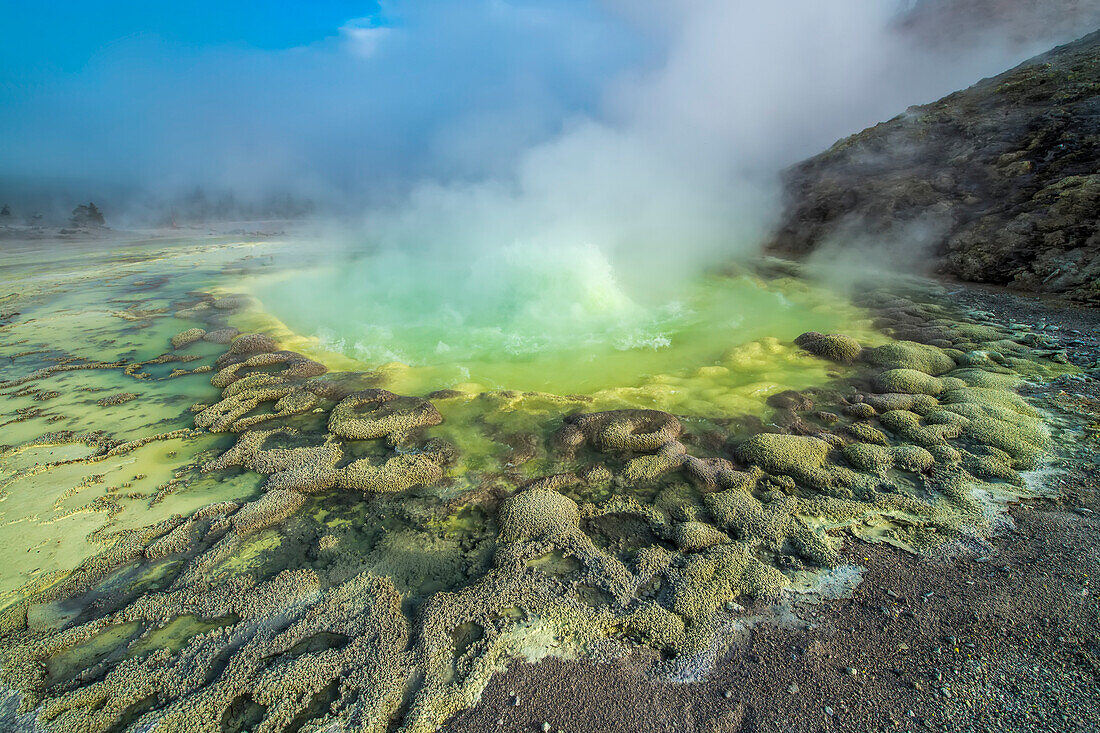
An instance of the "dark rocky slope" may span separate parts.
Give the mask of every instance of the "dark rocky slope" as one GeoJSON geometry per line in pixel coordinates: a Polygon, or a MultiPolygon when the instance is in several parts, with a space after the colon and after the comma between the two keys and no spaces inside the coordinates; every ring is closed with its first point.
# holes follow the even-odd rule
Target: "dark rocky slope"
{"type": "Polygon", "coordinates": [[[790,169],[785,175],[786,207],[771,246],[772,250],[803,257],[824,244],[841,247],[857,238],[887,252],[896,247],[908,263],[926,257],[939,273],[967,280],[1063,294],[1077,300],[1100,305],[1100,30],[1030,60],[1016,68],[928,105],[910,108],[906,113],[835,144],[831,149],[790,169]]]}

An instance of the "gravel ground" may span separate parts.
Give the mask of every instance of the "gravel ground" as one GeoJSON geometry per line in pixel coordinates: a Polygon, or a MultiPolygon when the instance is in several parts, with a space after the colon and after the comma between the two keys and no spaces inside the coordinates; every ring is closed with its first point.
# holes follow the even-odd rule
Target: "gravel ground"
{"type": "Polygon", "coordinates": [[[445,728],[449,731],[986,731],[1100,731],[1100,608],[1096,579],[1100,578],[1100,378],[1100,311],[991,289],[951,286],[953,300],[967,308],[989,312],[1000,322],[1025,324],[1052,337],[1067,359],[1085,370],[1023,391],[1046,411],[1060,452],[1042,480],[1055,498],[1025,501],[1013,507],[1002,530],[987,547],[952,547],[932,557],[915,557],[890,546],[848,541],[847,559],[867,569],[850,598],[796,607],[801,622],[762,623],[700,683],[657,682],[646,674],[650,660],[641,655],[608,663],[548,659],[536,664],[517,663],[491,681],[477,706],[458,715],[445,728]]]}

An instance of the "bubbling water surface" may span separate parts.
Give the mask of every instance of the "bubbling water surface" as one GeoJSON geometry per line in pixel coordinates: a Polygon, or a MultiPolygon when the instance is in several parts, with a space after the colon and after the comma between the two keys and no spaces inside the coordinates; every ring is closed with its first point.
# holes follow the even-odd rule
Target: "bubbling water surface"
{"type": "MultiPolygon", "coordinates": [[[[753,382],[770,376],[753,369],[735,351],[764,339],[786,344],[805,331],[867,330],[860,313],[829,292],[789,278],[766,281],[745,273],[712,273],[687,282],[671,297],[626,291],[610,261],[596,247],[580,246],[554,249],[514,246],[474,258],[438,257],[427,259],[393,249],[259,278],[250,284],[265,309],[298,335],[312,337],[312,343],[294,346],[319,356],[335,352],[368,369],[401,363],[401,388],[420,392],[444,388],[535,390],[563,394],[638,387],[662,375],[710,367],[725,367],[753,382]]],[[[800,364],[815,373],[800,382],[820,379],[821,362],[804,360],[800,364]]],[[[778,358],[770,365],[776,378],[791,367],[778,358]]]]}

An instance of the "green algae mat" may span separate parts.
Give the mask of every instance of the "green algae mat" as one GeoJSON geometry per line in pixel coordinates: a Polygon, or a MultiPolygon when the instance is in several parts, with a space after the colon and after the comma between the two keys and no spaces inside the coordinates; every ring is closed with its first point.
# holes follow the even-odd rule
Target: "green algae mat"
{"type": "Polygon", "coordinates": [[[697,680],[767,608],[843,569],[841,549],[852,536],[921,552],[989,536],[1007,503],[1042,489],[1034,478],[1052,447],[1041,414],[1014,389],[1070,368],[1041,358],[1041,338],[952,310],[933,286],[913,284],[841,295],[806,280],[789,263],[760,262],[709,273],[652,302],[629,297],[593,252],[560,263],[513,253],[489,269],[449,272],[376,255],[308,257],[309,243],[198,239],[11,245],[0,255],[0,540],[6,550],[0,572],[0,717],[8,728],[59,731],[430,731],[475,702],[491,675],[519,658],[648,654],[655,679],[697,680]]]}

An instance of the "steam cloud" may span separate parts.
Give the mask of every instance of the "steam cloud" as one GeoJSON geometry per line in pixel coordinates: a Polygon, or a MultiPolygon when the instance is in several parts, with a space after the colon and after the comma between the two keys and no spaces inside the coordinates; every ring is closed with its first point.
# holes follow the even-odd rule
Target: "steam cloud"
{"type": "Polygon", "coordinates": [[[436,259],[485,253],[487,247],[546,249],[593,246],[612,258],[619,277],[628,281],[632,294],[651,293],[714,260],[755,250],[771,223],[779,201],[775,175],[784,167],[821,150],[840,137],[997,72],[1047,47],[1049,38],[1021,44],[993,32],[953,51],[905,33],[902,21],[913,4],[862,0],[787,0],[777,3],[690,0],[674,3],[627,3],[611,3],[635,33],[640,33],[659,49],[649,67],[631,70],[608,81],[596,109],[566,119],[561,133],[519,151],[511,167],[478,182],[420,182],[400,206],[377,210],[369,219],[369,239],[436,259]]]}
{"type": "Polygon", "coordinates": [[[11,96],[0,117],[0,127],[9,141],[0,163],[10,178],[29,175],[88,180],[142,193],[150,201],[196,184],[250,196],[281,189],[319,200],[324,211],[364,224],[364,239],[427,256],[460,258],[496,247],[597,247],[628,277],[653,287],[716,257],[753,250],[775,214],[777,171],[849,133],[994,73],[1050,45],[1050,37],[1020,44],[994,34],[955,48],[931,47],[900,22],[914,3],[876,0],[787,0],[771,3],[718,0],[563,2],[386,2],[379,13],[349,21],[329,38],[301,48],[272,51],[227,46],[198,52],[146,37],[107,48],[71,79],[11,96]]]}

